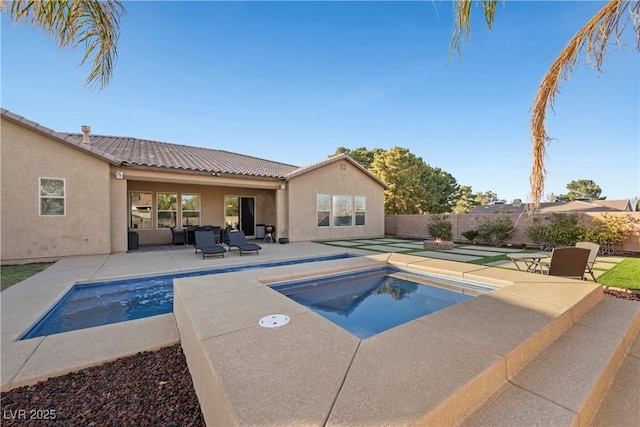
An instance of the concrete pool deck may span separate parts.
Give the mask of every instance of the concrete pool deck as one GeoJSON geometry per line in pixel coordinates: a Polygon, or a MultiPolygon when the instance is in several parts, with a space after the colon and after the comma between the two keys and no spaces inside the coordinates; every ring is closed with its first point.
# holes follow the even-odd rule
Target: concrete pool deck
{"type": "MultiPolygon", "coordinates": [[[[237,250],[220,257],[208,257],[203,260],[201,254],[195,255],[193,247],[178,247],[159,251],[120,253],[106,255],[73,257],[61,260],[45,270],[5,290],[0,293],[1,367],[2,391],[87,367],[98,365],[117,358],[159,348],[180,342],[173,314],[169,314],[19,341],[16,340],[25,332],[59,300],[75,283],[199,270],[327,255],[346,252],[345,248],[336,248],[309,242],[302,242],[284,245],[264,243],[259,255],[251,254],[240,256],[237,250]]],[[[363,254],[356,250],[350,252],[356,254],[363,254]]]]}
{"type": "Polygon", "coordinates": [[[497,411],[484,408],[494,395],[505,397],[497,406],[518,408],[519,412],[505,413],[485,425],[531,425],[543,418],[550,425],[589,425],[594,420],[610,382],[640,327],[640,309],[635,302],[604,298],[601,287],[593,283],[416,256],[390,253],[300,265],[276,267],[257,271],[185,278],[174,281],[174,311],[182,344],[207,425],[221,425],[412,425],[443,426],[467,422],[472,425],[497,411]],[[270,288],[269,284],[317,275],[385,265],[499,285],[499,289],[362,340],[270,288]],[[286,314],[291,320],[284,327],[269,329],[258,326],[260,318],[274,314],[286,314]],[[578,348],[564,344],[565,338],[583,344],[578,348]],[[520,394],[509,395],[501,390],[514,387],[520,394]],[[573,364],[583,365],[586,371],[566,369],[573,364]],[[552,359],[546,363],[537,362],[546,357],[552,359]]]}
{"type": "MultiPolygon", "coordinates": [[[[462,414],[499,385],[508,389],[499,396],[518,396],[515,402],[527,402],[509,386],[528,396],[535,395],[545,409],[553,408],[555,425],[573,425],[593,413],[602,396],[602,390],[587,399],[587,410],[574,402],[564,403],[554,396],[548,401],[538,384],[528,385],[526,361],[540,353],[546,339],[560,336],[578,326],[589,331],[596,329],[605,331],[605,347],[614,349],[606,363],[632,375],[640,365],[640,339],[628,343],[639,328],[638,303],[602,297],[596,284],[551,278],[547,286],[533,274],[446,261],[387,254],[333,261],[332,269],[361,264],[386,262],[390,255],[398,266],[416,262],[430,264],[431,271],[451,274],[469,279],[485,279],[506,288],[472,300],[483,300],[490,305],[476,303],[463,306],[451,318],[438,313],[383,333],[392,339],[371,338],[361,341],[294,303],[274,297],[264,283],[309,274],[309,264],[228,274],[240,282],[221,294],[227,302],[236,292],[252,297],[224,318],[202,301],[209,300],[231,283],[226,281],[214,286],[205,282],[183,291],[190,318],[195,304],[202,303],[199,314],[189,321],[196,326],[179,329],[175,321],[187,311],[155,317],[21,341],[15,341],[76,282],[160,274],[348,252],[372,254],[345,247],[334,247],[305,242],[286,245],[264,244],[260,255],[239,256],[237,251],[222,258],[203,259],[190,248],[156,252],[144,252],[64,259],[36,276],[1,292],[2,348],[2,390],[9,389],[125,356],[181,342],[186,351],[193,344],[208,348],[202,359],[188,362],[196,383],[199,362],[211,366],[222,363],[211,378],[213,387],[242,395],[245,410],[223,398],[213,400],[213,416],[234,419],[237,425],[252,419],[259,424],[363,425],[390,416],[394,424],[426,423],[462,404],[454,413],[462,414]],[[273,331],[278,339],[264,341],[257,331],[257,316],[268,308],[268,315],[280,307],[292,316],[291,324],[273,331]],[[273,398],[281,401],[299,413],[283,413],[279,420],[267,419],[273,398]],[[364,389],[367,396],[387,389],[392,408],[362,398],[364,389]],[[468,401],[452,389],[464,382],[467,392],[478,385],[484,391],[468,401]],[[312,408],[301,416],[299,409],[322,393],[322,409],[312,408]],[[285,367],[277,355],[284,349],[300,357],[285,367]],[[453,357],[434,351],[457,345],[460,351],[453,357]],[[429,370],[438,374],[426,384],[415,379],[429,370]],[[555,292],[561,283],[580,292],[555,292]],[[614,305],[617,319],[612,319],[606,305],[614,305]],[[425,389],[437,391],[426,399],[425,389]],[[403,377],[408,371],[416,371],[416,376],[403,377]],[[387,371],[400,374],[390,380],[387,371]],[[540,285],[528,287],[532,280],[540,285]]],[[[630,411],[613,411],[594,425],[634,425],[638,422],[637,402],[632,402],[630,411]]],[[[615,403],[623,396],[638,396],[638,380],[629,385],[623,382],[614,398],[615,403]]],[[[479,408],[471,415],[483,420],[500,411],[479,408]]],[[[211,413],[210,402],[198,387],[203,412],[211,413]]],[[[573,364],[593,367],[580,355],[574,357],[573,364]]],[[[515,403],[489,399],[504,410],[515,403]]],[[[502,415],[503,425],[516,425],[507,415],[502,415]]],[[[552,375],[554,382],[566,382],[563,377],[552,375]]],[[[606,372],[611,380],[616,371],[609,367],[606,372]]]]}

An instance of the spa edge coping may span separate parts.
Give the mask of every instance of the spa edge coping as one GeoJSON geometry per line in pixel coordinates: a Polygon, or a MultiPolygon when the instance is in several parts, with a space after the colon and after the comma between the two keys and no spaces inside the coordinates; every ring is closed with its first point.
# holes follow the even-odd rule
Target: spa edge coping
{"type": "Polygon", "coordinates": [[[317,263],[276,267],[260,270],[178,279],[174,281],[174,312],[182,344],[206,421],[212,425],[279,424],[349,425],[355,423],[376,424],[394,421],[402,424],[447,422],[449,412],[470,413],[487,395],[496,390],[603,298],[603,292],[598,284],[464,263],[399,254],[379,254],[317,263]],[[360,339],[267,286],[277,282],[379,266],[387,264],[410,270],[441,275],[493,285],[498,289],[440,311],[406,323],[364,340],[360,339]],[[259,318],[276,313],[288,315],[292,320],[285,327],[266,330],[258,326],[259,318]],[[367,400],[361,397],[362,390],[367,390],[367,400]]]}

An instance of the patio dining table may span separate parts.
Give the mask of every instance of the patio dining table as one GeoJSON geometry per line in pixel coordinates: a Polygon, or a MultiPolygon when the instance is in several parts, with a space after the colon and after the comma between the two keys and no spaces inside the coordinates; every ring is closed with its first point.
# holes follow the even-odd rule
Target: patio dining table
{"type": "Polygon", "coordinates": [[[550,258],[551,254],[550,252],[536,252],[534,253],[522,253],[508,254],[507,256],[513,261],[517,268],[521,271],[525,271],[534,273],[537,272],[542,272],[541,264],[540,263],[542,259],[550,258]],[[525,269],[523,270],[518,262],[518,261],[522,261],[525,265],[525,269]]]}

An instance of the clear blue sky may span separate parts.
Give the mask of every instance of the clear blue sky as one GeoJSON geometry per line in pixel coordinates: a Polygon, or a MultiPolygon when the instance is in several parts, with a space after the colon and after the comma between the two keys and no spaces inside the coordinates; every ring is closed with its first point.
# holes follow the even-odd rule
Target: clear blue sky
{"type": "MultiPolygon", "coordinates": [[[[81,124],[89,124],[95,134],[126,136],[226,150],[301,166],[326,158],[340,146],[377,148],[405,147],[433,167],[439,167],[476,191],[493,191],[506,200],[528,197],[532,153],[529,131],[530,108],[540,81],[568,39],[605,3],[599,2],[499,2],[493,31],[487,31],[481,9],[476,6],[472,29],[472,44],[463,48],[462,61],[448,60],[453,14],[450,1],[424,1],[404,2],[125,2],[127,13],[122,21],[118,60],[110,86],[101,91],[83,86],[89,67],[78,67],[81,52],[61,51],[39,28],[9,24],[2,16],[2,107],[60,132],[79,132],[81,124]]],[[[571,180],[592,179],[609,200],[640,196],[640,56],[633,48],[632,32],[628,28],[624,41],[632,43],[621,50],[610,49],[602,75],[580,63],[560,94],[547,122],[549,135],[557,139],[548,146],[546,193],[564,194],[571,180]]]]}

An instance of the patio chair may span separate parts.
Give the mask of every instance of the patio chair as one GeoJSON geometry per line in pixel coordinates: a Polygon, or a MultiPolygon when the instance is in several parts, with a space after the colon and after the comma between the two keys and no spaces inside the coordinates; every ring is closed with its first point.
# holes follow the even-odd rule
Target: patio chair
{"type": "MultiPolygon", "coordinates": [[[[551,276],[557,276],[584,280],[584,276],[590,252],[589,249],[574,247],[557,247],[553,249],[550,262],[548,268],[543,270],[543,274],[547,274],[551,276]]],[[[541,268],[545,268],[543,264],[540,264],[541,268]]]]}
{"type": "Polygon", "coordinates": [[[257,255],[259,253],[257,252],[263,248],[257,244],[248,242],[244,233],[242,230],[235,231],[225,230],[225,242],[229,247],[230,252],[232,248],[238,248],[241,255],[245,252],[256,252],[257,255]]]}
{"type": "Polygon", "coordinates": [[[594,281],[597,282],[596,278],[593,271],[593,267],[600,250],[600,245],[595,243],[587,242],[576,242],[575,247],[585,248],[590,250],[590,252],[585,273],[590,274],[594,281]]]}
{"type": "Polygon", "coordinates": [[[199,249],[202,254],[203,259],[209,255],[221,255],[223,258],[226,251],[226,249],[222,246],[215,242],[215,237],[213,231],[199,230],[195,230],[194,233],[195,237],[195,241],[194,245],[196,255],[199,249]]]}
{"type": "Polygon", "coordinates": [[[185,245],[186,241],[186,232],[183,230],[177,230],[176,227],[170,227],[170,228],[172,235],[172,245],[185,245]]]}

